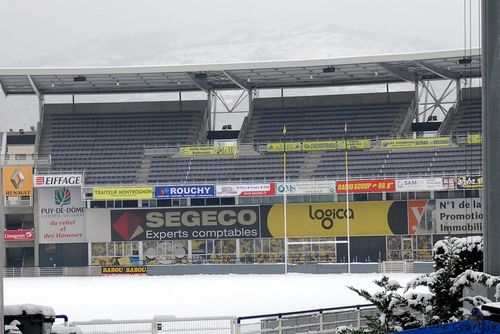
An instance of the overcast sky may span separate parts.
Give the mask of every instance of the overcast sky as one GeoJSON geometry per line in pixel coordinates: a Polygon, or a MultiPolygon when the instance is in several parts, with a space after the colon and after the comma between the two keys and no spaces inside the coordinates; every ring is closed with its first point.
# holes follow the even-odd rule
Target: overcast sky
{"type": "MultiPolygon", "coordinates": [[[[212,0],[2,0],[0,4],[0,67],[41,67],[114,66],[156,64],[190,64],[294,59],[329,58],[364,55],[459,49],[471,46],[478,46],[479,35],[478,10],[479,0],[212,0]]],[[[0,92],[0,130],[26,128],[37,123],[37,99],[13,96],[6,99],[0,92]]]]}

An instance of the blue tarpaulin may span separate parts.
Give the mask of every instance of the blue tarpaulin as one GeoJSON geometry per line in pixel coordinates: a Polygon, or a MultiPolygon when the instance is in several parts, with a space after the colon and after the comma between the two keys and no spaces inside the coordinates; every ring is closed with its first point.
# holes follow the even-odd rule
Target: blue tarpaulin
{"type": "Polygon", "coordinates": [[[465,320],[459,322],[435,325],[427,327],[403,331],[398,333],[417,334],[430,334],[453,333],[462,334],[477,333],[487,334],[490,333],[500,333],[500,324],[486,320],[482,321],[469,320],[465,320]]]}

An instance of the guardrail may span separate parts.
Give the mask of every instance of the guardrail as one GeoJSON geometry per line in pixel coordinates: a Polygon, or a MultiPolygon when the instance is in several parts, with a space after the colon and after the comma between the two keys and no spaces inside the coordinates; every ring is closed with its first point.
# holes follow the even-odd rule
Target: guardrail
{"type": "Polygon", "coordinates": [[[152,319],[132,320],[118,320],[102,319],[87,321],[80,321],[54,325],[54,327],[76,326],[85,334],[109,333],[122,334],[151,333],[150,334],[172,333],[195,334],[263,334],[301,333],[305,332],[312,333],[335,333],[338,326],[349,326],[355,328],[361,328],[366,326],[367,316],[374,316],[377,311],[372,304],[350,306],[308,310],[291,312],[235,317],[205,317],[177,318],[173,316],[156,316],[152,319]]]}

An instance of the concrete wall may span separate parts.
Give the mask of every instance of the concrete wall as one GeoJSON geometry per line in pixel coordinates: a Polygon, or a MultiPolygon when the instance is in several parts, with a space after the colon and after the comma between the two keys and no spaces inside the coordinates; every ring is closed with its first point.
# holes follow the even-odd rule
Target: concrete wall
{"type": "Polygon", "coordinates": [[[254,99],[254,109],[268,109],[291,108],[323,107],[336,106],[361,105],[365,105],[393,103],[410,103],[413,99],[415,95],[414,91],[409,92],[378,93],[364,94],[335,95],[321,96],[292,97],[278,98],[270,98],[254,99]]]}

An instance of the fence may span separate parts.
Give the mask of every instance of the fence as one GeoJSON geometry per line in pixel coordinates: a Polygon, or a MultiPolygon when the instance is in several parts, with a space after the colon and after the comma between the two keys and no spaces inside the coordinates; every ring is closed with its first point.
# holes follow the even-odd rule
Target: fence
{"type": "MultiPolygon", "coordinates": [[[[372,304],[350,306],[272,314],[238,317],[209,317],[187,318],[177,318],[173,316],[156,316],[152,319],[140,320],[112,320],[104,319],[81,322],[70,322],[69,326],[77,326],[85,334],[134,334],[138,333],[159,334],[171,334],[176,333],[191,334],[291,334],[308,332],[313,333],[335,333],[337,326],[350,326],[354,328],[360,328],[366,326],[366,317],[377,313],[372,304]]],[[[53,325],[56,328],[65,326],[69,323],[53,325]]]]}

